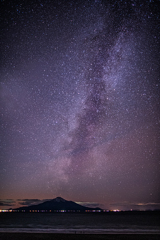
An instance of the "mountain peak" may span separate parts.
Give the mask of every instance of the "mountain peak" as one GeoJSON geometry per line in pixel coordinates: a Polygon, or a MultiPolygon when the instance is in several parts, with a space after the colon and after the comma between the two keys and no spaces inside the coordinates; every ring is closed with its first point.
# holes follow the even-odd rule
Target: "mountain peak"
{"type": "Polygon", "coordinates": [[[60,197],[55,197],[57,198],[53,199],[55,202],[66,202],[66,200],[60,197]]]}

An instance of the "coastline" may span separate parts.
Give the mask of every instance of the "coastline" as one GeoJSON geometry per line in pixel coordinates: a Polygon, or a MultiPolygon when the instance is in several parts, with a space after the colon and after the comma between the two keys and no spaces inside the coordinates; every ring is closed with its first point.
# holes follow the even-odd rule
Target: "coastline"
{"type": "Polygon", "coordinates": [[[101,229],[77,228],[60,229],[46,228],[0,228],[0,233],[10,233],[33,234],[68,234],[73,235],[77,234],[82,235],[94,235],[92,234],[99,235],[118,234],[140,234],[151,234],[156,235],[154,234],[160,235],[160,230],[158,229],[133,229],[125,228],[119,229],[121,228],[114,229],[116,228],[110,229],[101,229]]]}
{"type": "Polygon", "coordinates": [[[111,239],[118,240],[131,240],[135,239],[140,240],[158,240],[160,236],[160,234],[151,234],[153,233],[147,234],[136,234],[138,233],[133,234],[121,233],[122,234],[117,233],[100,234],[73,234],[53,233],[27,233],[9,232],[11,233],[5,232],[0,232],[0,239],[3,240],[7,240],[11,239],[18,240],[24,239],[22,240],[35,240],[39,239],[46,240],[81,240],[83,235],[83,240],[94,240],[98,239],[113,240],[111,239]]]}

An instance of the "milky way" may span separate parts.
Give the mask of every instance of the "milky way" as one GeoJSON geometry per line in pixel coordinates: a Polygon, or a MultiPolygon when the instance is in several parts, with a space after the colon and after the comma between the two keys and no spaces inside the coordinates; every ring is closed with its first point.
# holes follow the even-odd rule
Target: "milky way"
{"type": "Polygon", "coordinates": [[[13,199],[13,203],[18,199],[47,199],[60,196],[69,200],[91,202],[102,204],[104,208],[137,209],[159,208],[160,132],[160,123],[159,118],[160,114],[159,43],[159,35],[160,29],[158,9],[159,1],[126,1],[66,1],[44,1],[40,0],[29,3],[25,1],[1,1],[2,17],[3,24],[1,38],[1,78],[0,99],[1,115],[1,148],[0,179],[1,205],[7,205],[6,199],[13,199]]]}

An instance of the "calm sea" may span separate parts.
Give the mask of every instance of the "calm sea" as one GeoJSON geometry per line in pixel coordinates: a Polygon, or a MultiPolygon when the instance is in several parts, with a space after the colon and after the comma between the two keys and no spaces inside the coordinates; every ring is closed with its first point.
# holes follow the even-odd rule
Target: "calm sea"
{"type": "Polygon", "coordinates": [[[128,213],[122,212],[120,213],[58,213],[0,213],[0,232],[43,232],[66,233],[160,233],[160,217],[158,212],[150,212],[128,213]]]}

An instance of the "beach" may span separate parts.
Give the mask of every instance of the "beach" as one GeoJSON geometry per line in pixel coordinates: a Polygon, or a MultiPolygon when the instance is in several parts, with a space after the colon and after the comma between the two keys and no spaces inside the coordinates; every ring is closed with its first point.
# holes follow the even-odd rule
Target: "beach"
{"type": "Polygon", "coordinates": [[[77,213],[69,214],[39,213],[4,213],[0,214],[0,240],[11,239],[23,240],[27,239],[31,240],[38,239],[55,239],[60,240],[71,239],[82,239],[86,240],[103,239],[126,239],[130,240],[135,239],[141,240],[160,239],[159,216],[158,212],[147,212],[141,213],[137,212],[129,213],[123,212],[125,213],[117,213],[95,214],[79,214],[77,213]]]}
{"type": "Polygon", "coordinates": [[[22,240],[20,239],[27,240],[35,240],[39,239],[46,240],[82,240],[80,239],[87,240],[94,240],[98,239],[113,240],[131,240],[135,239],[140,240],[159,240],[160,236],[160,234],[64,234],[44,233],[0,233],[0,239],[3,240],[13,240],[11,239],[18,240],[22,240]]]}

